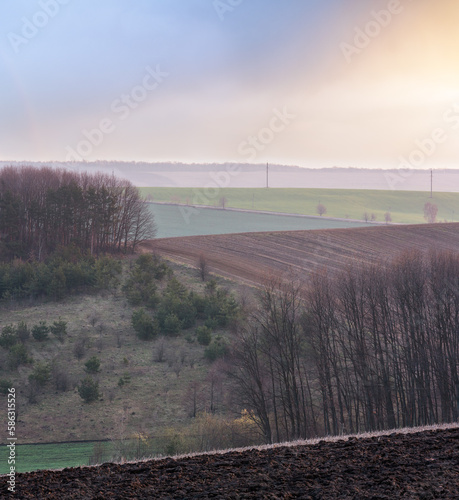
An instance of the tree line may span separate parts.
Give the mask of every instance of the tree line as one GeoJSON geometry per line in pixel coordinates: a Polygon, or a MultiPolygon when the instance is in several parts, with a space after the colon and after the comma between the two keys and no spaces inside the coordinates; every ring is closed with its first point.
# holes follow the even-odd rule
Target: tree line
{"type": "Polygon", "coordinates": [[[445,252],[433,252],[427,255],[412,250],[389,263],[355,266],[333,275],[324,270],[314,275],[307,287],[298,281],[270,280],[261,294],[259,309],[240,333],[233,349],[230,376],[235,380],[240,403],[254,411],[255,418],[267,442],[309,437],[314,435],[347,433],[456,421],[459,416],[459,375],[458,371],[459,347],[459,255],[445,252]]]}
{"type": "Polygon", "coordinates": [[[128,181],[105,174],[77,173],[62,169],[23,167],[5,167],[0,172],[0,255],[3,259],[26,258],[33,258],[40,261],[58,248],[72,244],[92,255],[107,252],[121,252],[134,251],[140,241],[154,237],[155,231],[153,217],[147,206],[140,196],[138,189],[128,181]]]}

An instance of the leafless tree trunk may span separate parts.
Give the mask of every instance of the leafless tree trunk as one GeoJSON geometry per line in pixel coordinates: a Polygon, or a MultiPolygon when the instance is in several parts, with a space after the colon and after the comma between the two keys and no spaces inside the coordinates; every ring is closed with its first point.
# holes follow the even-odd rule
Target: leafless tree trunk
{"type": "Polygon", "coordinates": [[[198,260],[198,265],[199,275],[201,279],[203,282],[207,280],[209,273],[209,267],[208,262],[204,254],[202,253],[201,253],[198,260]]]}

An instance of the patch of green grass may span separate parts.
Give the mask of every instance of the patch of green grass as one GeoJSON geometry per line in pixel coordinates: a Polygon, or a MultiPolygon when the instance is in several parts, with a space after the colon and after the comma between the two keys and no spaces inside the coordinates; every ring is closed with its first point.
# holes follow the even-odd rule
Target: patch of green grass
{"type": "MultiPolygon", "coordinates": [[[[74,443],[32,444],[20,444],[16,445],[16,472],[27,472],[42,469],[58,469],[68,467],[75,467],[85,465],[89,465],[90,458],[93,454],[95,442],[76,442],[74,443]]],[[[2,445],[2,453],[0,459],[0,475],[9,472],[9,467],[7,463],[9,449],[2,445]]],[[[104,451],[100,463],[111,460],[113,446],[111,442],[105,442],[101,444],[104,451]]]]}
{"type": "Polygon", "coordinates": [[[392,221],[396,223],[425,223],[423,210],[424,204],[428,201],[438,206],[438,221],[448,221],[459,220],[459,193],[435,193],[432,200],[429,192],[374,190],[305,189],[283,188],[227,188],[216,190],[207,190],[203,188],[167,188],[145,187],[140,190],[144,196],[151,196],[152,201],[167,202],[175,202],[215,206],[219,206],[222,197],[226,198],[226,206],[232,208],[312,215],[317,215],[316,208],[319,203],[326,205],[327,211],[324,217],[348,218],[362,220],[364,212],[375,213],[378,222],[383,222],[385,212],[391,212],[392,221]]]}

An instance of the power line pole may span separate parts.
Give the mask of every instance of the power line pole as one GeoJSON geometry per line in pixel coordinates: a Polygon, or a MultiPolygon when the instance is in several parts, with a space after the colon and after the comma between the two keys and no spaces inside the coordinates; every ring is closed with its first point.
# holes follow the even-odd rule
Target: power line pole
{"type": "Polygon", "coordinates": [[[269,166],[267,162],[266,167],[266,188],[269,188],[269,166]]]}
{"type": "Polygon", "coordinates": [[[431,169],[431,191],[430,198],[433,198],[433,169],[431,169]]]}

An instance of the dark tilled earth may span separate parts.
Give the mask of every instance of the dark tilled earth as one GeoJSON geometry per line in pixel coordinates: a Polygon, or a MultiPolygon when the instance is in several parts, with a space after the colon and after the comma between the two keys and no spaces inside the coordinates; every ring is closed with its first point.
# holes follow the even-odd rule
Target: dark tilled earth
{"type": "MultiPolygon", "coordinates": [[[[174,459],[169,458],[132,464],[105,464],[98,467],[65,469],[61,471],[41,471],[16,475],[16,498],[25,499],[196,499],[201,498],[234,499],[250,498],[279,499],[299,498],[310,499],[394,499],[398,498],[421,499],[444,498],[459,499],[459,428],[445,430],[427,431],[411,434],[396,434],[362,439],[350,438],[341,441],[312,444],[261,450],[252,450],[174,459]]],[[[0,491],[3,498],[7,497],[7,479],[4,475],[0,480],[0,491]]]]}

